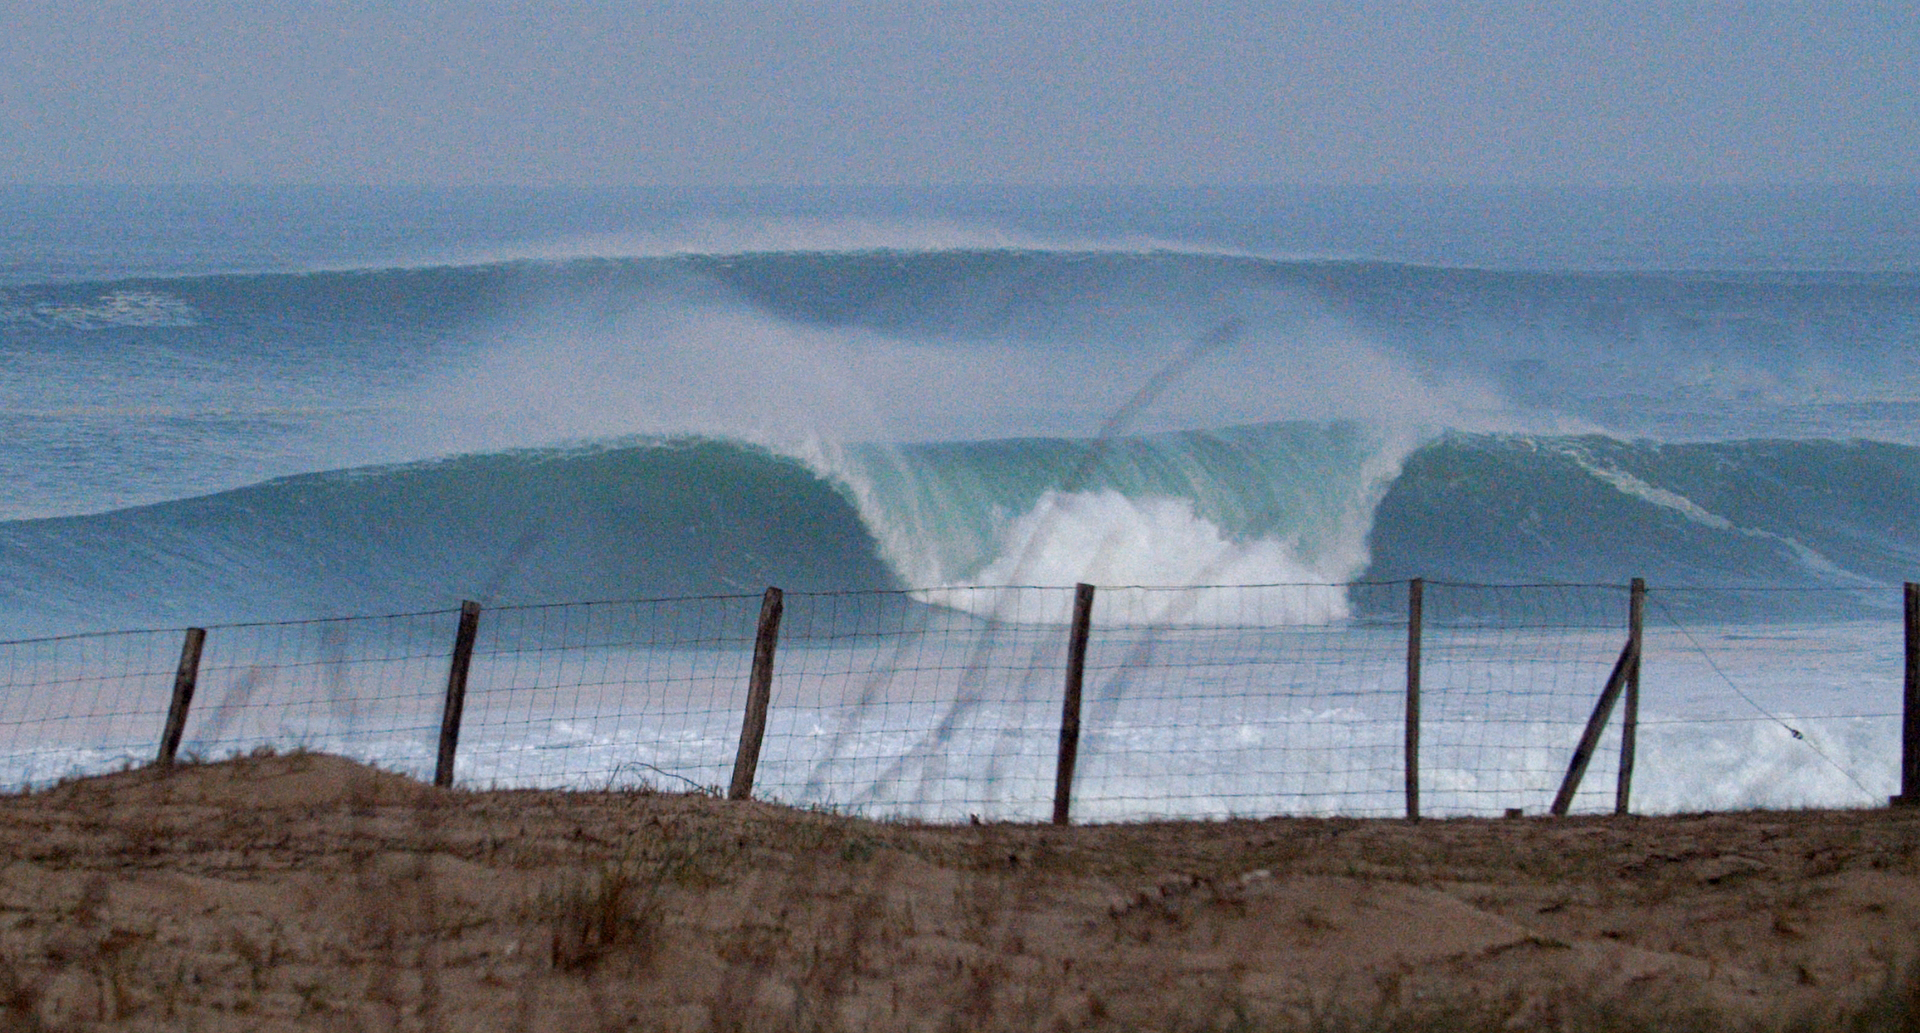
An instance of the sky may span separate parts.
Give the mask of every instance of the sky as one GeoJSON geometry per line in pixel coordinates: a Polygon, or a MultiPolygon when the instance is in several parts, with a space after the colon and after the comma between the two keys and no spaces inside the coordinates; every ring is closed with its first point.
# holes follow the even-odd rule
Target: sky
{"type": "Polygon", "coordinates": [[[1312,4],[1234,0],[994,2],[707,0],[527,4],[362,0],[358,2],[13,1],[0,19],[0,184],[280,183],[533,186],[1385,184],[1591,186],[1920,182],[1920,3],[1349,2],[1312,4]]]}

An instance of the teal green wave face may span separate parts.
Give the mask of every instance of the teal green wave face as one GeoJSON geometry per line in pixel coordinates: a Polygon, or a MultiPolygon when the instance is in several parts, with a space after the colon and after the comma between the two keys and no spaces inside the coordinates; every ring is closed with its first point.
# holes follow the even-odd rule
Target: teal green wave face
{"type": "Polygon", "coordinates": [[[1552,271],[1289,258],[1154,244],[1007,245],[981,237],[911,246],[622,253],[327,270],[81,278],[9,283],[0,300],[0,632],[441,606],[469,596],[497,602],[800,589],[948,588],[1009,582],[1132,584],[1347,582],[1364,577],[1848,585],[1904,580],[1915,565],[1913,448],[1920,443],[1920,385],[1910,359],[1920,326],[1920,282],[1911,268],[1552,271]]]}
{"type": "MultiPolygon", "coordinates": [[[[1707,443],[1659,444],[1598,437],[1556,438],[1491,435],[1451,435],[1413,454],[1375,512],[1371,537],[1374,559],[1365,577],[1383,579],[1415,576],[1477,582],[1587,581],[1612,583],[1637,575],[1667,586],[1843,589],[1894,584],[1912,576],[1920,551],[1910,520],[1920,496],[1920,449],[1887,443],[1765,440],[1707,443]]],[[[1854,606],[1857,600],[1841,593],[1832,599],[1836,607],[1854,606]]]]}
{"type": "MultiPolygon", "coordinates": [[[[1900,582],[1920,561],[1909,517],[1920,494],[1920,448],[1878,443],[1762,441],[1661,445],[1604,438],[1453,434],[1410,450],[1350,424],[1284,424],[1109,440],[1025,439],[897,448],[865,446],[795,458],[736,441],[693,438],[492,454],[283,479],[219,494],[96,515],[0,524],[0,637],[109,626],[346,614],[443,606],[470,597],[493,604],[756,592],[770,584],[799,592],[1016,584],[1335,584],[1416,577],[1477,583],[1651,581],[1661,586],[1856,588],[1900,582]]],[[[1332,599],[1315,611],[1325,618],[1359,614],[1365,604],[1332,599]]],[[[1858,600],[1840,593],[1816,598],[1844,610],[1858,600]]]]}
{"type": "Polygon", "coordinates": [[[854,448],[838,454],[836,468],[901,578],[914,585],[1101,582],[1135,584],[1338,582],[1348,580],[1365,564],[1364,539],[1373,505],[1396,469],[1404,446],[1356,423],[1294,423],[1098,440],[1023,439],[957,444],[854,448]]]}
{"type": "Polygon", "coordinates": [[[897,580],[876,554],[873,538],[841,493],[796,462],[740,443],[688,440],[609,448],[509,453],[290,478],[209,496],[97,515],[0,524],[0,568],[9,571],[0,612],[28,633],[53,625],[109,626],[156,621],[210,621],[346,614],[442,606],[470,597],[490,604],[757,592],[772,583],[800,591],[894,588],[897,580]]]}

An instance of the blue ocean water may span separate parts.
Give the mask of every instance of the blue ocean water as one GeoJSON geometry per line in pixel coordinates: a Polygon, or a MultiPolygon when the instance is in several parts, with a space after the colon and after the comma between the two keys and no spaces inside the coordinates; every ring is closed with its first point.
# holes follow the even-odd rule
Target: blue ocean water
{"type": "MultiPolygon", "coordinates": [[[[1210,673],[1137,699],[1121,684],[1154,667],[1109,641],[1113,715],[1085,756],[1114,783],[1101,814],[1230,813],[1274,790],[1264,771],[1303,781],[1282,806],[1391,814],[1398,714],[1394,592],[1340,586],[1420,577],[1459,584],[1650,582],[1657,588],[1641,798],[1654,808],[1858,801],[1887,790],[1900,583],[1920,569],[1920,195],[1891,188],[1534,192],[1410,190],[541,191],[5,188],[0,205],[0,640],[130,628],[636,597],[913,588],[912,605],[967,616],[1004,584],[1130,586],[1313,584],[1262,613],[1306,630],[1345,623],[1358,651],[1316,689],[1353,700],[1243,713],[1212,704],[1210,673]],[[1358,759],[1379,785],[1298,766],[1307,757],[1358,759]]],[[[1513,744],[1484,746],[1486,708],[1547,678],[1578,711],[1616,648],[1616,625],[1529,632],[1526,617],[1474,610],[1495,593],[1437,592],[1430,616],[1454,623],[1461,693],[1434,702],[1431,791],[1468,809],[1505,792],[1486,752],[1526,753],[1535,776],[1562,763],[1570,711],[1513,720],[1513,744]],[[1554,668],[1528,651],[1575,640],[1580,660],[1554,668]],[[1473,639],[1498,622],[1517,638],[1473,639]]],[[[554,722],[475,754],[485,777],[552,782],[534,759],[647,756],[657,766],[722,764],[731,746],[726,730],[554,722]]],[[[775,716],[797,759],[768,763],[810,803],[825,773],[860,765],[820,728],[890,717],[797,709],[775,716]]],[[[1047,672],[1023,695],[929,718],[993,745],[1049,713],[1056,687],[1047,672]]],[[[984,804],[927,773],[854,791],[874,807],[939,816],[984,804]]],[[[117,762],[79,728],[74,742],[7,753],[16,780],[117,762]]],[[[393,735],[339,746],[401,767],[421,761],[424,740],[393,735]]],[[[234,661],[221,707],[273,690],[269,676],[234,661]]],[[[909,753],[926,745],[918,727],[864,730],[909,753]]],[[[1050,727],[1020,753],[1045,783],[1050,727]]],[[[299,740],[325,746],[343,733],[331,711],[299,740]]]]}
{"type": "Polygon", "coordinates": [[[722,193],[10,188],[0,201],[0,637],[115,626],[365,612],[379,608],[751,590],[1094,581],[1122,584],[1324,582],[1419,576],[1467,581],[1652,579],[1667,584],[1847,586],[1896,583],[1914,570],[1920,435],[1920,202],[1910,192],[1857,189],[1576,194],[1454,191],[749,191],[722,193]]]}

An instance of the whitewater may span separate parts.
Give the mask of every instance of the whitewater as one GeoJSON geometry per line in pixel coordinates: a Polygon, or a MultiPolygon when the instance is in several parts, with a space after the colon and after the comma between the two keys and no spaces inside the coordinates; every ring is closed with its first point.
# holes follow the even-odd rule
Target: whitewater
{"type": "MultiPolygon", "coordinates": [[[[994,620],[1010,602],[990,586],[1095,584],[1144,626],[1206,628],[1234,618],[1221,602],[1140,592],[1127,586],[1284,585],[1257,604],[1267,621],[1367,638],[1396,618],[1390,584],[1653,584],[1639,807],[1861,804],[1890,792],[1897,750],[1899,586],[1919,569],[1920,205],[1898,192],[1861,189],[1575,193],[1400,191],[555,192],[322,190],[7,190],[0,219],[0,640],[150,628],[616,599],[904,590],[925,611],[994,620]]],[[[1114,753],[1254,750],[1262,771],[1341,736],[1368,771],[1392,767],[1391,676],[1376,671],[1352,707],[1284,715],[1285,735],[1223,717],[1125,711],[1124,673],[1112,677],[1114,753]]],[[[846,740],[823,735],[781,775],[801,800],[952,818],[958,807],[1029,813],[1007,786],[1045,782],[1047,771],[989,771],[956,796],[924,772],[852,799],[814,797],[846,740]]],[[[1264,798],[1225,760],[1209,776],[1112,768],[1109,815],[1237,812],[1264,798]]],[[[1035,728],[1031,763],[1042,764],[1057,687],[1048,674],[1006,699],[973,704],[956,736],[1035,728]]],[[[1305,811],[1390,812],[1391,782],[1323,798],[1303,782],[1284,804],[1305,811]]],[[[119,759],[72,741],[15,763],[15,784],[119,759]]],[[[646,730],[612,725],[556,734],[546,753],[645,750],[646,730]]],[[[728,737],[682,726],[662,733],[706,760],[652,754],[652,766],[710,772],[728,737]]],[[[1461,592],[1434,617],[1462,627],[1501,620],[1494,597],[1461,592]]],[[[423,762],[418,741],[357,741],[360,752],[409,770],[423,762]]],[[[1436,757],[1435,794],[1459,781],[1469,810],[1484,774],[1436,757]]],[[[462,777],[540,782],[521,755],[462,777]]],[[[846,717],[795,711],[781,733],[797,741],[846,717]]],[[[1559,755],[1563,713],[1518,748],[1559,755]]],[[[1059,595],[1021,619],[1042,629],[1064,618],[1059,595]]],[[[299,741],[325,744],[339,730],[311,724],[299,741]]]]}

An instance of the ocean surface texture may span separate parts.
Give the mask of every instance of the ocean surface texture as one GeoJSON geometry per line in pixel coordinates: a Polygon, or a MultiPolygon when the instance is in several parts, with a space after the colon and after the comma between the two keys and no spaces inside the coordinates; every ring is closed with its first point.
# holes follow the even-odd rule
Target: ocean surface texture
{"type": "MultiPolygon", "coordinates": [[[[104,630],[599,599],[902,588],[964,610],[967,586],[1342,584],[1415,578],[1473,584],[1648,582],[1674,591],[1662,612],[1692,627],[1789,627],[1796,658],[1821,631],[1881,621],[1897,636],[1899,586],[1920,564],[1920,203],[1911,192],[1861,189],[1559,193],[1401,191],[544,193],[339,190],[8,190],[0,207],[0,640],[104,630]]],[[[1883,714],[1889,674],[1821,690],[1862,693],[1831,712],[1883,714]]],[[[1807,787],[1805,800],[1849,800],[1886,787],[1854,775],[1807,787]]],[[[1307,620],[1366,620],[1374,594],[1352,593],[1307,620]]],[[[1737,786],[1661,790],[1669,804],[1746,799],[1737,786]]],[[[1892,748],[1879,723],[1862,749],[1892,748]]]]}

